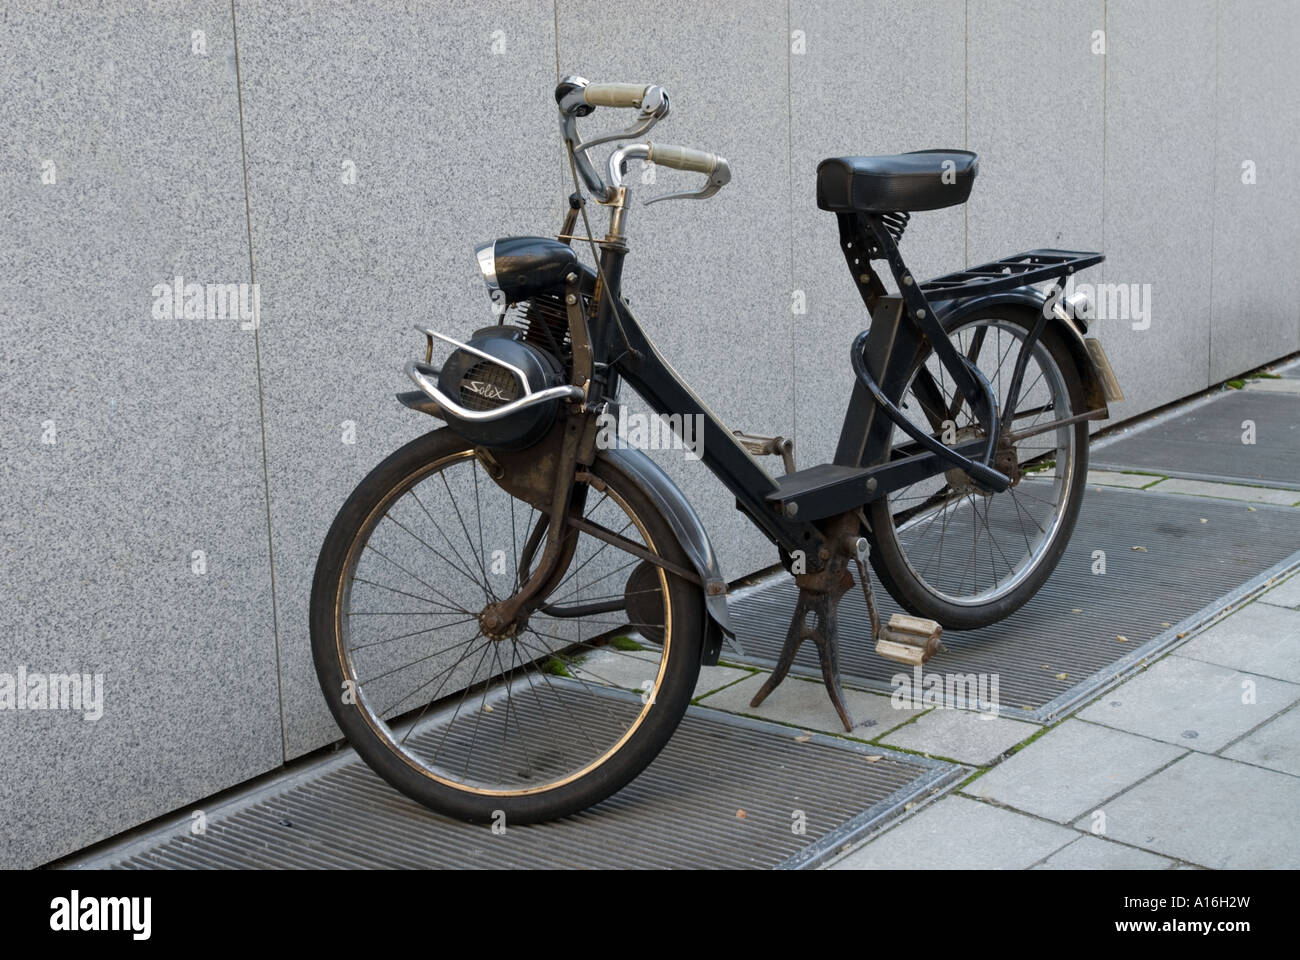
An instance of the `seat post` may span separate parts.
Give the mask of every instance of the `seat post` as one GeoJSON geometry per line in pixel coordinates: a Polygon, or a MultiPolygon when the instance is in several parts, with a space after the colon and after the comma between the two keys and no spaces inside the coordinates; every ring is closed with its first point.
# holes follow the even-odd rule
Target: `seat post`
{"type": "Polygon", "coordinates": [[[949,339],[920,287],[906,266],[894,238],[880,214],[869,214],[864,217],[866,227],[875,240],[876,257],[887,260],[909,317],[921,330],[945,368],[952,377],[956,387],[966,398],[978,419],[996,435],[997,419],[996,404],[949,339]]]}
{"type": "Polygon", "coordinates": [[[879,299],[888,293],[871,263],[873,247],[859,213],[839,212],[837,216],[841,248],[855,283],[870,315],[874,315],[879,299]]]}

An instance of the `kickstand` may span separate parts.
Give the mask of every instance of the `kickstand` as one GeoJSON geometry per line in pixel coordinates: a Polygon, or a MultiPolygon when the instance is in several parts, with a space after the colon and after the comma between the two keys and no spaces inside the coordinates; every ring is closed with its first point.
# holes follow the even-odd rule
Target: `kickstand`
{"type": "MultiPolygon", "coordinates": [[[[918,667],[944,648],[940,638],[943,628],[933,620],[901,614],[892,615],[888,625],[882,626],[872,591],[867,565],[869,544],[866,538],[844,533],[831,540],[837,547],[820,572],[795,575],[799,596],[785,642],[773,671],[749,704],[757,708],[787,676],[804,641],[811,639],[817,647],[825,688],[846,732],[851,732],[854,725],[843,696],[838,659],[838,607],[843,596],[853,585],[853,579],[847,568],[850,556],[855,560],[870,620],[871,632],[876,652],[886,659],[918,667]]],[[[856,526],[858,517],[846,515],[856,526]]]]}
{"type": "Polygon", "coordinates": [[[757,708],[786,677],[803,642],[810,638],[816,646],[826,689],[846,732],[851,732],[854,724],[844,699],[838,664],[838,609],[841,598],[853,585],[853,579],[847,569],[848,555],[837,549],[818,573],[796,575],[795,579],[800,589],[799,596],[785,642],[774,670],[752,700],[750,706],[757,708]]]}

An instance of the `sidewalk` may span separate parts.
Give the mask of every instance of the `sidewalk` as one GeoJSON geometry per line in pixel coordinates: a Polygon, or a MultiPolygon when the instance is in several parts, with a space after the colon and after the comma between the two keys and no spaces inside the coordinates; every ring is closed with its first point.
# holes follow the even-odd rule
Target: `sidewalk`
{"type": "MultiPolygon", "coordinates": [[[[899,710],[880,693],[846,692],[857,726],[850,736],[878,745],[958,762],[973,773],[952,791],[917,805],[888,829],[845,853],[829,868],[1120,868],[1125,869],[1298,868],[1300,859],[1300,574],[1295,574],[1159,657],[1140,672],[1049,727],[952,709],[899,710]]],[[[811,730],[842,734],[820,682],[791,677],[757,710],[747,705],[766,673],[723,667],[702,673],[700,705],[760,717],[811,730]]],[[[1127,486],[1254,502],[1296,504],[1296,491],[1162,479],[1158,476],[1093,473],[1088,483],[1127,486]]]]}

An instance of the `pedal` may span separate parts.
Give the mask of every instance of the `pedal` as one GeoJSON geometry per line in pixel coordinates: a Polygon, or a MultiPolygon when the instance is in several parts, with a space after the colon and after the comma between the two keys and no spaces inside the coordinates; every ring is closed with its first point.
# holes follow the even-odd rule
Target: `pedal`
{"type": "MultiPolygon", "coordinates": [[[[867,538],[854,538],[845,544],[846,552],[851,552],[855,557],[873,634],[876,639],[875,649],[878,655],[890,660],[912,666],[919,666],[946,649],[941,641],[942,626],[934,620],[902,614],[893,614],[887,625],[881,625],[871,589],[867,567],[869,546],[867,538]]],[[[864,526],[866,517],[861,517],[864,526]]]]}
{"type": "Polygon", "coordinates": [[[794,441],[780,436],[770,437],[746,434],[738,430],[733,430],[732,434],[743,447],[750,453],[756,456],[772,455],[781,457],[787,474],[795,473],[794,450],[794,441]]]}
{"type": "Polygon", "coordinates": [[[875,649],[878,654],[887,659],[912,666],[919,666],[945,649],[940,639],[942,628],[935,620],[894,613],[886,625],[880,629],[875,649]]]}

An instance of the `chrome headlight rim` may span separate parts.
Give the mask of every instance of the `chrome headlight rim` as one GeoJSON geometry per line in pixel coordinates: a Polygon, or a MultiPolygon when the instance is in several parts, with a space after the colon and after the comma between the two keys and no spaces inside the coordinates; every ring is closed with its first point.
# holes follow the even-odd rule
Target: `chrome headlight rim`
{"type": "Polygon", "coordinates": [[[496,239],[487,243],[482,244],[475,248],[475,255],[486,285],[489,291],[495,291],[500,289],[497,279],[495,260],[495,251],[496,239]]]}

